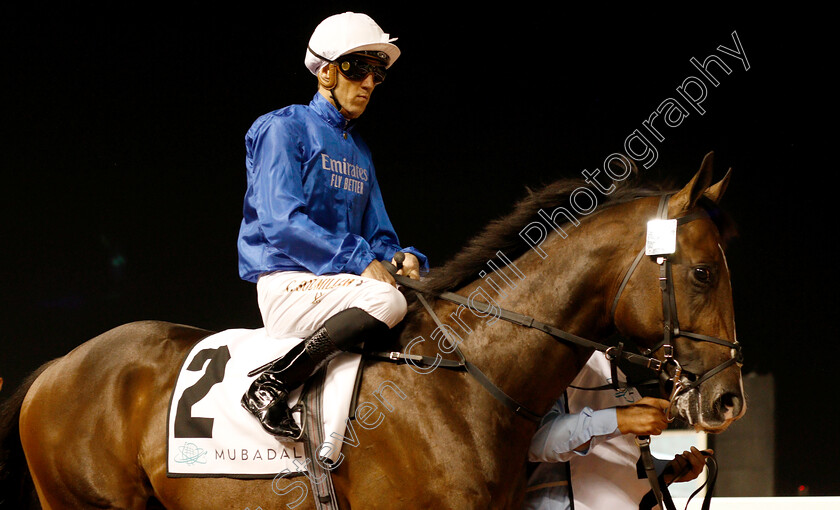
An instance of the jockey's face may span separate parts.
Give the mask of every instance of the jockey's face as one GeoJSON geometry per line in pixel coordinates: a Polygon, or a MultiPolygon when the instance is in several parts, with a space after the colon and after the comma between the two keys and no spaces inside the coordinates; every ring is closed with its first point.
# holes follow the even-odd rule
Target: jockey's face
{"type": "MultiPolygon", "coordinates": [[[[364,112],[376,85],[384,79],[384,66],[381,66],[382,70],[381,76],[374,72],[368,72],[355,75],[351,74],[352,78],[332,66],[325,66],[319,73],[319,78],[322,83],[329,80],[328,73],[332,72],[336,74],[337,84],[332,92],[342,107],[341,112],[347,119],[356,119],[364,112]]],[[[332,102],[332,94],[322,86],[319,91],[332,102]]],[[[368,64],[380,64],[374,60],[369,60],[368,64]]]]}
{"type": "Polygon", "coordinates": [[[338,79],[338,84],[335,91],[336,96],[342,107],[341,113],[348,119],[353,119],[357,118],[364,112],[376,85],[371,74],[368,74],[365,78],[360,81],[355,81],[348,79],[339,72],[338,79]]]}

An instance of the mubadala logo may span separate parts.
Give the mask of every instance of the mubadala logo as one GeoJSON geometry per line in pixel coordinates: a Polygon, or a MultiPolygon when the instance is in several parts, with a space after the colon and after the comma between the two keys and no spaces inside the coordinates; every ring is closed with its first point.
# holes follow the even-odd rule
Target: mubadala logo
{"type": "Polygon", "coordinates": [[[191,442],[188,442],[178,447],[178,451],[175,455],[174,462],[191,465],[198,463],[199,464],[206,464],[207,460],[206,458],[207,450],[204,449],[191,442]]]}
{"type": "Polygon", "coordinates": [[[278,459],[300,459],[304,456],[298,452],[296,447],[279,450],[268,448],[258,448],[254,449],[244,448],[233,448],[215,449],[215,456],[214,460],[233,461],[272,461],[278,459]]]}

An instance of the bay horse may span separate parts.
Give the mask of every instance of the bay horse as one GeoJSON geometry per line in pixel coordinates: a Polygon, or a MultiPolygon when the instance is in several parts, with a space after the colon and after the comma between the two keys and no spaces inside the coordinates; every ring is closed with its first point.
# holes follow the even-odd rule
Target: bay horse
{"type": "MultiPolygon", "coordinates": [[[[730,230],[717,205],[727,185],[730,173],[712,186],[712,157],[709,153],[690,182],[679,190],[645,188],[620,181],[597,208],[559,222],[580,183],[564,179],[527,195],[509,215],[491,223],[454,258],[424,279],[435,314],[457,332],[460,352],[498,388],[538,415],[547,412],[593,352],[591,347],[557,340],[541,330],[522,327],[432,296],[446,289],[466,297],[481,291],[482,298],[583,338],[604,341],[616,332],[646,348],[656,347],[666,325],[658,263],[637,253],[645,244],[645,223],[657,213],[679,219],[702,209],[705,213],[677,228],[675,253],[670,257],[675,305],[681,328],[673,332],[674,363],[683,369],[674,381],[684,390],[674,394],[672,410],[698,430],[721,432],[745,412],[731,289],[723,246],[730,230]],[[522,243],[536,236],[528,227],[548,233],[538,242],[522,243]],[[509,267],[499,267],[499,253],[511,256],[509,267]],[[660,199],[664,193],[673,193],[667,203],[660,199]]],[[[169,478],[166,472],[167,408],[179,368],[192,345],[212,332],[187,326],[153,321],[125,324],[86,342],[32,374],[5,405],[2,467],[3,507],[37,507],[36,493],[43,508],[197,509],[314,508],[313,500],[278,491],[277,479],[169,478]]],[[[378,428],[358,431],[358,446],[343,446],[344,461],[331,473],[341,509],[519,509],[524,493],[527,449],[538,424],[511,411],[466,372],[370,361],[364,366],[359,395],[372,395],[385,380],[402,389],[405,399],[395,398],[378,428]]],[[[451,357],[453,346],[435,339],[435,319],[415,304],[392,340],[395,350],[437,359],[451,357]]],[[[669,362],[667,348],[658,348],[652,357],[669,362]]]]}

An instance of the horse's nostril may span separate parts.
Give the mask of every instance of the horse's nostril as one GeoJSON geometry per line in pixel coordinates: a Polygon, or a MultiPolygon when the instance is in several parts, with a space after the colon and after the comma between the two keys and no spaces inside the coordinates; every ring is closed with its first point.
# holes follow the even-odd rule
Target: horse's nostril
{"type": "Polygon", "coordinates": [[[740,398],[733,393],[723,393],[718,400],[719,407],[723,410],[734,409],[738,407],[740,402],[740,398]]]}
{"type": "Polygon", "coordinates": [[[682,376],[689,380],[691,382],[693,382],[697,380],[697,375],[691,372],[687,371],[682,371],[682,376]]]}

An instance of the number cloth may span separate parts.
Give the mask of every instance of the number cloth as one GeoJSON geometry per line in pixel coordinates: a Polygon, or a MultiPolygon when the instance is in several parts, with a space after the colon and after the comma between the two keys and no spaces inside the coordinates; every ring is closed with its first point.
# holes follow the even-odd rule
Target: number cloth
{"type": "MultiPolygon", "coordinates": [[[[253,379],[245,374],[266,360],[280,356],[302,340],[298,335],[271,339],[264,330],[230,329],[210,336],[195,345],[186,358],[175,385],[168,420],[167,472],[169,476],[208,476],[273,478],[285,470],[293,473],[304,471],[308,461],[301,443],[281,443],[273,436],[264,431],[260,423],[239,404],[242,395],[253,379]]],[[[373,411],[368,422],[348,421],[360,356],[345,352],[328,365],[322,403],[325,435],[331,445],[330,450],[324,447],[319,453],[337,463],[344,442],[358,441],[358,430],[368,427],[388,411],[373,411]]],[[[290,396],[289,403],[294,406],[301,392],[295,389],[290,396]]],[[[365,402],[369,408],[379,401],[367,395],[365,402]]]]}

